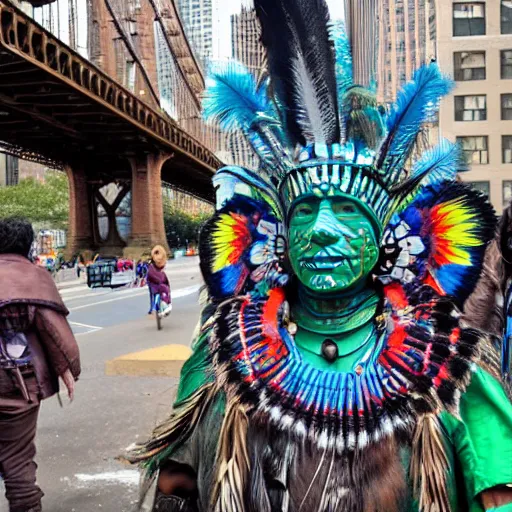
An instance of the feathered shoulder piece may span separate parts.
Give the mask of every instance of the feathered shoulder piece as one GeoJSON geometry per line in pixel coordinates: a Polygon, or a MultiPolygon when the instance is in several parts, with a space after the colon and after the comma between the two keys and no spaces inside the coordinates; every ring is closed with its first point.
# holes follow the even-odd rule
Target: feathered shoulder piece
{"type": "Polygon", "coordinates": [[[249,171],[238,168],[226,168],[217,174],[215,180],[219,201],[218,210],[202,230],[200,244],[201,269],[211,297],[216,300],[231,297],[253,290],[258,286],[268,289],[275,286],[283,287],[287,282],[289,277],[284,273],[282,266],[287,248],[282,213],[272,188],[257,176],[249,171]]]}
{"type": "Polygon", "coordinates": [[[439,182],[425,186],[410,205],[402,212],[393,216],[385,231],[382,244],[380,266],[376,269],[383,284],[399,283],[405,295],[411,295],[416,288],[427,284],[442,296],[449,296],[461,307],[474,289],[481,273],[487,246],[494,234],[496,219],[494,211],[486,197],[466,184],[454,182],[439,182]]]}

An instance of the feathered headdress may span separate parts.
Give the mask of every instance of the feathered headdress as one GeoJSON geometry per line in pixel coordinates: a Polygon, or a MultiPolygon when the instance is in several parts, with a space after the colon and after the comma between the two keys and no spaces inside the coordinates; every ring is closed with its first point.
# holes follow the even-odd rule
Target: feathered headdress
{"type": "Polygon", "coordinates": [[[437,113],[440,98],[452,90],[452,82],[441,74],[437,64],[432,63],[421,68],[399,94],[396,103],[387,109],[377,103],[375,91],[354,84],[350,46],[342,23],[330,23],[326,0],[255,0],[255,8],[262,27],[262,41],[266,49],[270,79],[260,84],[243,65],[231,62],[212,66],[204,101],[205,119],[218,121],[223,129],[241,129],[261,161],[258,173],[276,188],[285,211],[303,194],[346,195],[363,203],[380,226],[384,226],[395,211],[409,200],[420,183],[438,181],[464,168],[459,148],[446,141],[429,151],[409,171],[407,167],[422,126],[437,113]]]}

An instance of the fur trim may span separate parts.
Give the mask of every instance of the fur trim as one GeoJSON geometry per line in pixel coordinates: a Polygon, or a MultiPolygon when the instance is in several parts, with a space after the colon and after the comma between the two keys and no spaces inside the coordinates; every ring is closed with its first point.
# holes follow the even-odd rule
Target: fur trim
{"type": "Polygon", "coordinates": [[[448,468],[448,460],[443,445],[441,429],[438,417],[434,414],[426,414],[418,420],[414,437],[410,470],[413,481],[415,492],[419,501],[420,512],[450,512],[450,507],[446,479],[446,475],[448,468]]]}
{"type": "Polygon", "coordinates": [[[217,464],[217,477],[212,495],[212,502],[215,512],[229,512],[233,511],[242,512],[246,511],[245,494],[246,487],[249,478],[250,462],[247,444],[247,433],[249,420],[247,407],[240,403],[236,396],[231,396],[228,400],[226,412],[221,430],[216,458],[217,464]]]}
{"type": "Polygon", "coordinates": [[[505,267],[497,238],[489,244],[485,257],[482,274],[473,293],[465,303],[463,319],[468,325],[496,335],[501,336],[504,324],[503,308],[505,279],[505,267]]]}

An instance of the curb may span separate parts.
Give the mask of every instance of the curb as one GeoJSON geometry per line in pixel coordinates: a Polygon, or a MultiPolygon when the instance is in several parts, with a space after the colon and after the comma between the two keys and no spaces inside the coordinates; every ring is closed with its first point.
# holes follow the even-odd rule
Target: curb
{"type": "Polygon", "coordinates": [[[105,369],[105,375],[110,376],[154,377],[179,377],[181,369],[184,363],[193,353],[189,346],[173,344],[154,348],[121,356],[112,360],[106,362],[105,369]]]}

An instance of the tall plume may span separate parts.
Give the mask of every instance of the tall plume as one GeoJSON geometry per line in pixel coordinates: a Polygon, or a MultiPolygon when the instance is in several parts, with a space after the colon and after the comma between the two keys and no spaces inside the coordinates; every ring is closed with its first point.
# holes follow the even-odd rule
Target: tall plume
{"type": "Polygon", "coordinates": [[[283,121],[292,142],[304,145],[315,142],[330,144],[339,142],[340,136],[334,50],[328,31],[329,13],[325,0],[254,0],[256,11],[262,27],[262,41],[267,50],[269,68],[275,93],[285,113],[283,121]]]}
{"type": "Polygon", "coordinates": [[[436,114],[438,110],[440,99],[451,91],[453,87],[453,82],[442,75],[437,64],[433,63],[421,68],[416,72],[412,81],[405,85],[398,95],[396,102],[387,118],[388,135],[381,148],[377,167],[381,170],[385,183],[392,183],[400,174],[414,147],[418,135],[422,125],[436,114]]]}

